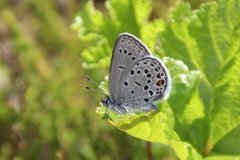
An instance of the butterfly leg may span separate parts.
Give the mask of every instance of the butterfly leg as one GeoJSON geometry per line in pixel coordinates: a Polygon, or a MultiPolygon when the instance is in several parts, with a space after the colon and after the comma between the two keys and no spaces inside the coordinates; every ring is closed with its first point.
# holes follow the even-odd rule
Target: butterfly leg
{"type": "Polygon", "coordinates": [[[122,104],[122,106],[121,104],[122,108],[126,111],[123,112],[132,113],[130,110],[128,110],[126,106],[122,104]]]}
{"type": "Polygon", "coordinates": [[[131,109],[130,111],[125,105],[122,104],[116,107],[113,108],[119,113],[121,117],[123,117],[125,113],[133,114],[131,113],[133,113],[131,109]]]}
{"type": "Polygon", "coordinates": [[[107,113],[108,111],[108,115],[110,111],[114,111],[118,113],[120,116],[120,117],[124,117],[123,116],[124,113],[120,107],[113,106],[109,107],[107,113]]]}
{"type": "Polygon", "coordinates": [[[133,113],[132,109],[128,109],[125,105],[122,104],[122,106],[127,113],[129,113],[129,115],[132,115],[133,113]]]}

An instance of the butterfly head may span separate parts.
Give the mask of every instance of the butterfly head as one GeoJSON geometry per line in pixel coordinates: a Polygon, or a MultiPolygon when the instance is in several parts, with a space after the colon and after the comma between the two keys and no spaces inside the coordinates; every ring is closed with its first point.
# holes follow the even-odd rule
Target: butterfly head
{"type": "Polygon", "coordinates": [[[106,98],[101,100],[101,101],[103,105],[108,107],[110,104],[110,99],[108,95],[106,98]]]}

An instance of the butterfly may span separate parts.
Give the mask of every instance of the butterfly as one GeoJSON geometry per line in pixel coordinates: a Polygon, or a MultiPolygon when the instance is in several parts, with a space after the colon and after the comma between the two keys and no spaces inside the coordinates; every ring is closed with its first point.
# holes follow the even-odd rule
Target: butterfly
{"type": "Polygon", "coordinates": [[[168,70],[162,61],[157,58],[152,56],[150,52],[143,42],[133,35],[128,33],[123,33],[119,35],[116,41],[113,49],[111,63],[110,67],[109,82],[109,95],[101,102],[109,109],[115,111],[121,115],[128,113],[149,112],[153,110],[159,110],[152,102],[163,99],[168,97],[171,83],[170,75],[168,70]]]}

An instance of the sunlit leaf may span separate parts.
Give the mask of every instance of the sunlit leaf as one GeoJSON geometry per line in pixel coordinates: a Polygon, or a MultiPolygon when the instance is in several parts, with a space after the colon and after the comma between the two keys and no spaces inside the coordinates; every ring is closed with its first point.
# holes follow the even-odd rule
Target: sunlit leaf
{"type": "MultiPolygon", "coordinates": [[[[240,8],[240,1],[228,1],[218,0],[220,1],[206,3],[201,6],[199,10],[191,10],[188,4],[182,3],[180,2],[170,13],[169,21],[166,26],[166,30],[159,35],[162,43],[162,52],[169,56],[180,59],[184,62],[191,68],[196,68],[203,73],[203,78],[200,82],[198,88],[199,88],[198,97],[198,103],[194,102],[189,102],[196,108],[194,113],[199,113],[199,119],[194,122],[190,125],[185,123],[189,123],[187,119],[181,117],[180,124],[182,123],[183,126],[176,125],[181,137],[195,146],[199,152],[204,152],[208,155],[215,143],[232,130],[240,123],[239,117],[240,103],[237,99],[239,99],[239,89],[240,91],[238,76],[238,57],[240,45],[239,27],[240,17],[235,14],[240,8]],[[200,113],[196,110],[200,108],[200,113]]],[[[186,111],[183,117],[187,117],[186,111]]],[[[178,111],[181,111],[181,106],[178,111]]]]}

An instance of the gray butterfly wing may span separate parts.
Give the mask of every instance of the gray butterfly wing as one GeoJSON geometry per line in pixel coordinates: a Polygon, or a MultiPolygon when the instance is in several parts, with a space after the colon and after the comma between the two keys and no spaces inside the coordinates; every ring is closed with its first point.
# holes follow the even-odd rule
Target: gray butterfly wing
{"type": "Polygon", "coordinates": [[[125,72],[130,69],[132,65],[139,60],[149,55],[149,52],[147,48],[139,39],[132,35],[127,33],[123,33],[121,34],[120,34],[114,46],[110,69],[109,84],[109,89],[110,87],[109,94],[110,98],[113,102],[120,103],[121,96],[119,94],[120,84],[119,86],[120,80],[126,73],[125,72]]]}
{"type": "Polygon", "coordinates": [[[150,110],[155,108],[152,106],[151,102],[168,96],[170,84],[171,83],[170,76],[168,70],[162,62],[156,58],[152,57],[146,57],[141,59],[135,63],[132,67],[128,69],[125,75],[121,78],[119,90],[120,95],[121,99],[122,105],[129,110],[137,111],[144,110],[150,110]]]}

